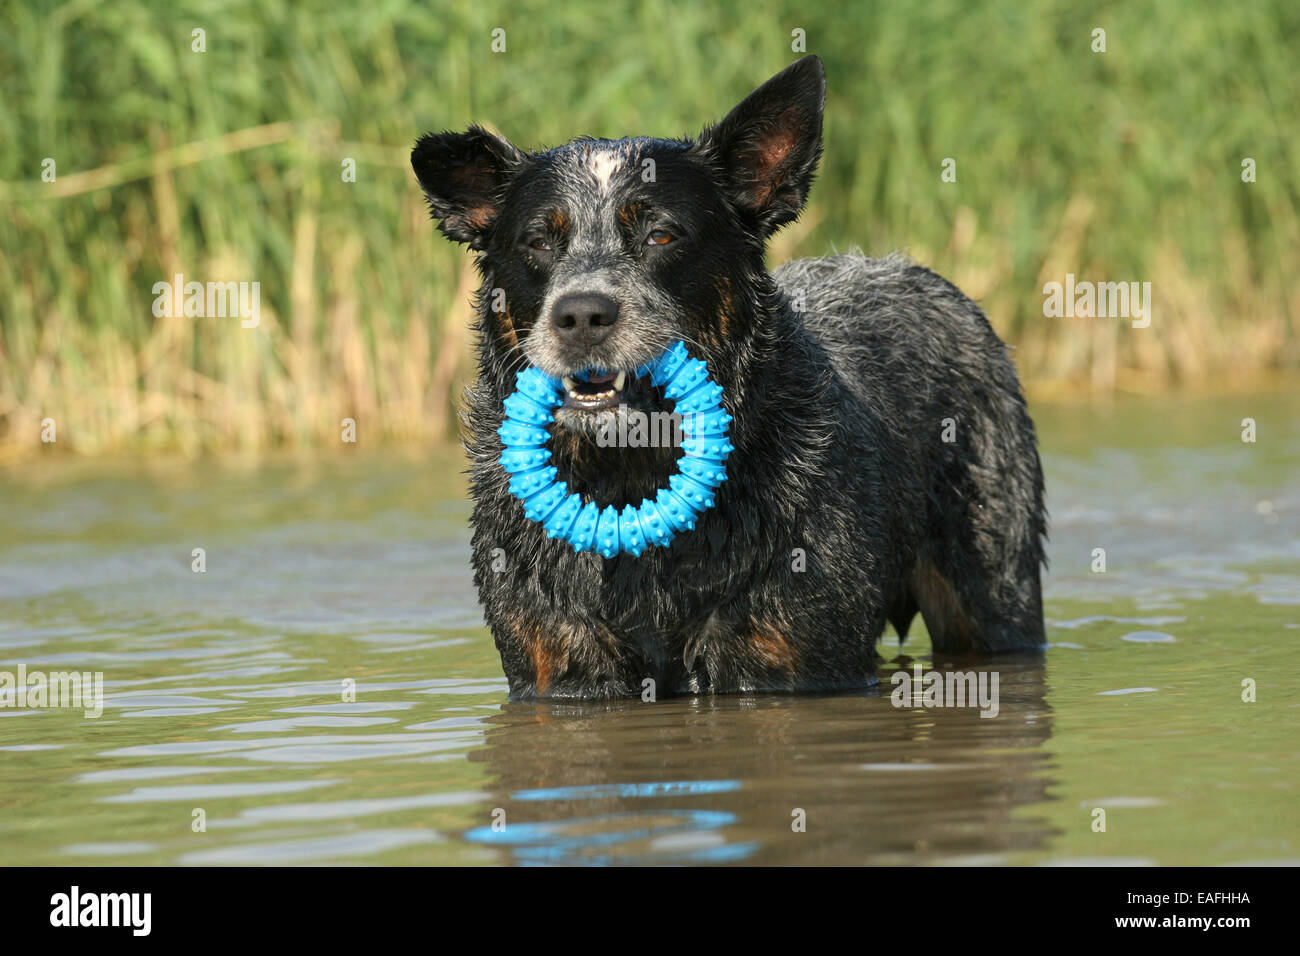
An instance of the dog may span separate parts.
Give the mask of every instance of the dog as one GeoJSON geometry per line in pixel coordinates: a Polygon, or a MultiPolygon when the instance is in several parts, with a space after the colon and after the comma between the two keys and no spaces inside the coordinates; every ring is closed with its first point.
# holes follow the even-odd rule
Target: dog
{"type": "Polygon", "coordinates": [[[978,306],[940,276],[899,256],[875,260],[856,254],[793,261],[770,273],[763,262],[767,239],[802,212],[821,156],[826,80],[821,60],[806,55],[757,88],[723,119],[694,138],[575,139],[559,147],[527,153],[482,127],[423,135],[412,150],[413,171],[443,234],[475,251],[482,280],[475,311],[479,370],[461,413],[470,465],[473,576],[513,699],[598,699],[751,692],[827,692],[875,684],[878,640],[889,622],[904,640],[920,612],[938,656],[1035,652],[1045,646],[1040,579],[1047,528],[1035,431],[1008,351],[978,306]],[[532,365],[565,383],[564,401],[549,424],[551,461],[571,493],[616,510],[654,496],[675,471],[681,448],[602,442],[618,416],[672,412],[662,388],[637,372],[679,340],[707,366],[731,418],[727,478],[694,529],[638,556],[579,552],[526,517],[500,461],[503,408],[519,370],[532,365]]]}

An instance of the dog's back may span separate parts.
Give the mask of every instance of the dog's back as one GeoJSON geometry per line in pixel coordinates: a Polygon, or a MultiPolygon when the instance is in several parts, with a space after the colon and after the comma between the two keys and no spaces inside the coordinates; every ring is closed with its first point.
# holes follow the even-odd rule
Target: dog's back
{"type": "Polygon", "coordinates": [[[878,260],[852,254],[788,262],[773,274],[807,335],[816,342],[848,396],[841,413],[850,423],[845,434],[874,434],[884,448],[863,447],[866,456],[883,456],[898,473],[891,478],[902,512],[916,520],[898,531],[916,543],[915,555],[888,598],[890,621],[903,636],[920,610],[937,652],[1000,652],[1044,643],[1039,575],[1046,529],[1042,476],[1034,430],[1007,350],[978,306],[942,277],[898,255],[878,260]],[[856,415],[881,424],[853,422],[856,415]]]}

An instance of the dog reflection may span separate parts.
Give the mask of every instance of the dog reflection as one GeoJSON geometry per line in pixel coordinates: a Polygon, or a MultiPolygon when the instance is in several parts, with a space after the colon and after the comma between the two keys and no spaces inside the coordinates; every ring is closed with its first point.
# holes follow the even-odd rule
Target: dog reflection
{"type": "Polygon", "coordinates": [[[974,669],[997,671],[999,697],[996,718],[981,718],[979,706],[895,706],[890,675],[900,669],[911,673],[914,661],[902,656],[882,668],[880,685],[870,693],[816,697],[746,696],[576,704],[514,703],[488,720],[487,747],[469,754],[490,771],[495,821],[468,831],[467,839],[501,850],[502,861],[524,864],[699,863],[890,864],[968,860],[993,862],[1040,847],[1054,831],[1031,812],[1016,812],[1047,799],[1051,714],[1046,702],[1042,659],[986,661],[974,669]]]}

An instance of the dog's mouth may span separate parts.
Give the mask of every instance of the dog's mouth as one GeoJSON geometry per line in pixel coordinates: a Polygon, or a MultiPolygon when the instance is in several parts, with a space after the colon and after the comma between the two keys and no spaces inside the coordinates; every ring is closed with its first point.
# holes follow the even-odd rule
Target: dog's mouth
{"type": "Polygon", "coordinates": [[[628,403],[631,397],[648,392],[651,386],[649,376],[638,377],[632,372],[625,370],[609,371],[597,369],[580,371],[562,378],[564,390],[564,408],[594,412],[613,408],[628,403]]]}

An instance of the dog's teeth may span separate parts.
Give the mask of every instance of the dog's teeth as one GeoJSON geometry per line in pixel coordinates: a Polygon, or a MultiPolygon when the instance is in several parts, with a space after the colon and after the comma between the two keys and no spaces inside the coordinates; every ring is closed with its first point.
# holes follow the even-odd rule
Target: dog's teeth
{"type": "Polygon", "coordinates": [[[614,381],[614,391],[623,391],[627,376],[627,371],[620,371],[614,381]]]}
{"type": "Polygon", "coordinates": [[[574,378],[567,376],[563,376],[562,381],[567,391],[572,391],[576,390],[576,386],[577,384],[574,378]]]}

